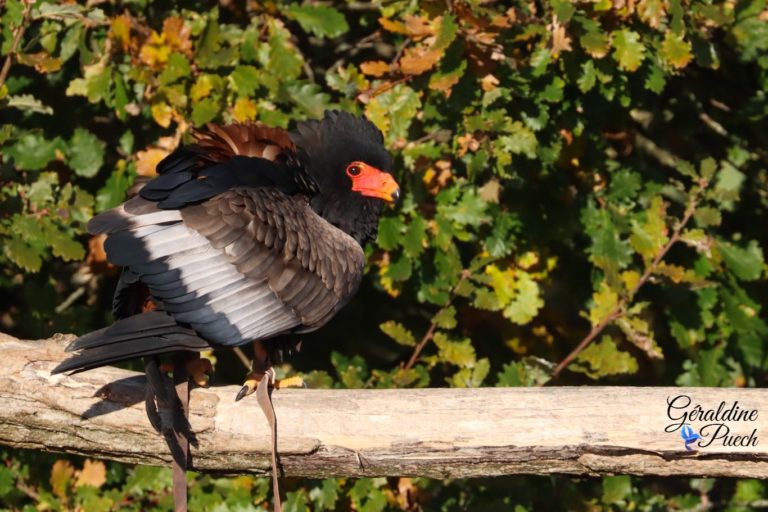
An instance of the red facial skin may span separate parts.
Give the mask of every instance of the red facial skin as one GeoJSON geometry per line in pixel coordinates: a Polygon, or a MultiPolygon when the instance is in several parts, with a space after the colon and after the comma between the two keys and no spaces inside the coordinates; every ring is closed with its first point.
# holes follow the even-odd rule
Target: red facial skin
{"type": "Polygon", "coordinates": [[[398,184],[391,175],[365,163],[365,162],[356,161],[348,165],[346,171],[347,175],[352,181],[352,190],[366,196],[381,199],[389,203],[394,203],[399,199],[400,191],[398,184]]]}

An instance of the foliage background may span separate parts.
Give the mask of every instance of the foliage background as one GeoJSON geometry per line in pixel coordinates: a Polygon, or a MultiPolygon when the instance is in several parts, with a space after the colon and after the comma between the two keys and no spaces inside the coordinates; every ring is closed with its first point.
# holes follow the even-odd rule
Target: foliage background
{"type": "MultiPolygon", "coordinates": [[[[157,162],[186,138],[190,129],[210,121],[254,121],[284,127],[333,107],[365,114],[381,128],[395,157],[405,199],[381,221],[378,241],[367,248],[370,269],[358,297],[327,328],[306,337],[302,352],[282,369],[303,371],[313,386],[376,387],[568,384],[766,386],[766,263],[767,152],[768,14],[764,0],[627,0],[312,2],[95,1],[87,3],[1,0],[0,107],[0,329],[35,339],[56,332],[85,332],[106,324],[115,270],[106,265],[99,239],[89,240],[83,227],[92,214],[118,204],[136,174],[151,175],[157,162]]],[[[749,509],[767,505],[765,484],[753,481],[616,477],[598,479],[527,477],[445,482],[424,479],[292,480],[287,483],[287,510],[660,510],[749,509]]],[[[169,471],[6,450],[0,470],[0,506],[10,510],[171,510],[169,471]]],[[[255,510],[267,506],[267,480],[246,476],[228,479],[192,474],[191,510],[255,510]]],[[[217,380],[238,383],[244,371],[232,354],[217,354],[217,380]]]]}

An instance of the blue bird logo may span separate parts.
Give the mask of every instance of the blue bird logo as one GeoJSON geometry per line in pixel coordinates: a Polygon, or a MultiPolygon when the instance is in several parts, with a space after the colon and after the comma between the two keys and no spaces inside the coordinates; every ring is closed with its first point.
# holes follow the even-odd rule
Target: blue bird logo
{"type": "Polygon", "coordinates": [[[681,430],[681,435],[685,443],[685,448],[689,451],[693,451],[692,444],[702,437],[694,431],[690,425],[684,425],[681,430]]]}

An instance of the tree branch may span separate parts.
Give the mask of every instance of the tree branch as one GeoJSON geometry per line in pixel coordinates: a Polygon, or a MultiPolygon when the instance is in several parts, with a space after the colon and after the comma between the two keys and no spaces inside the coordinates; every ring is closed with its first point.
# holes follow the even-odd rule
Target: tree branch
{"type": "MultiPolygon", "coordinates": [[[[278,447],[285,476],[338,477],[418,475],[441,478],[520,474],[549,474],[599,475],[608,474],[729,476],[768,478],[768,443],[758,442],[756,447],[726,446],[721,442],[688,453],[679,432],[666,433],[664,428],[672,422],[667,416],[667,397],[686,394],[706,409],[737,401],[741,410],[758,410],[756,422],[727,422],[732,435],[748,435],[756,427],[758,437],[768,431],[768,389],[676,388],[630,388],[582,387],[578,388],[505,388],[362,390],[278,390],[272,395],[278,420],[278,447]]],[[[3,361],[0,385],[0,443],[16,447],[72,453],[130,463],[165,465],[171,462],[163,438],[152,431],[143,409],[145,377],[135,372],[108,367],[69,376],[50,376],[50,370],[66,356],[62,347],[74,337],[60,335],[45,341],[22,341],[0,334],[0,357],[3,361]]],[[[193,469],[222,472],[269,474],[270,431],[256,400],[234,401],[236,385],[192,390],[190,404],[190,422],[194,436],[192,452],[193,469]]],[[[693,420],[692,427],[701,433],[701,424],[693,420]]]]}
{"type": "Polygon", "coordinates": [[[22,20],[20,25],[14,29],[12,45],[0,70],[0,89],[4,85],[10,71],[11,66],[26,28],[34,2],[32,1],[26,1],[22,16],[22,20]]]}
{"type": "Polygon", "coordinates": [[[450,289],[448,303],[439,310],[434,316],[426,333],[416,346],[409,360],[404,367],[404,369],[411,369],[417,361],[420,354],[426,345],[433,339],[437,326],[437,324],[434,319],[437,316],[452,305],[455,292],[460,284],[470,276],[471,272],[468,268],[462,271],[459,281],[450,289]]]}
{"type": "Polygon", "coordinates": [[[610,311],[606,317],[593,327],[587,335],[556,367],[552,373],[552,380],[558,377],[563,370],[585,349],[601,334],[604,329],[625,315],[627,306],[639,291],[657,270],[659,265],[672,247],[680,241],[681,233],[692,218],[702,194],[709,184],[707,180],[701,179],[699,183],[699,189],[692,195],[682,219],[675,228],[671,237],[647,267],[638,281],[626,296],[621,297],[614,308],[610,311]]]}

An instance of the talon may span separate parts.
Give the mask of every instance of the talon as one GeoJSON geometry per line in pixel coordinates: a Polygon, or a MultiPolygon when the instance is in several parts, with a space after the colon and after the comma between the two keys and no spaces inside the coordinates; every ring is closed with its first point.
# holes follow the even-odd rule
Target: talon
{"type": "Polygon", "coordinates": [[[273,388],[277,389],[294,388],[307,388],[306,382],[304,380],[301,376],[296,375],[283,379],[279,380],[275,380],[273,388]]]}
{"type": "Polygon", "coordinates": [[[158,434],[161,434],[163,429],[161,417],[157,409],[154,392],[150,386],[147,386],[145,394],[145,409],[151,425],[158,434]]]}
{"type": "Polygon", "coordinates": [[[256,389],[259,383],[263,377],[263,374],[256,374],[252,373],[248,375],[248,376],[243,386],[238,393],[234,401],[238,401],[247,396],[253,393],[256,389]]]}
{"type": "Polygon", "coordinates": [[[209,388],[213,374],[213,367],[210,360],[203,358],[196,358],[187,361],[186,365],[187,371],[192,381],[198,386],[204,388],[209,388]]]}

